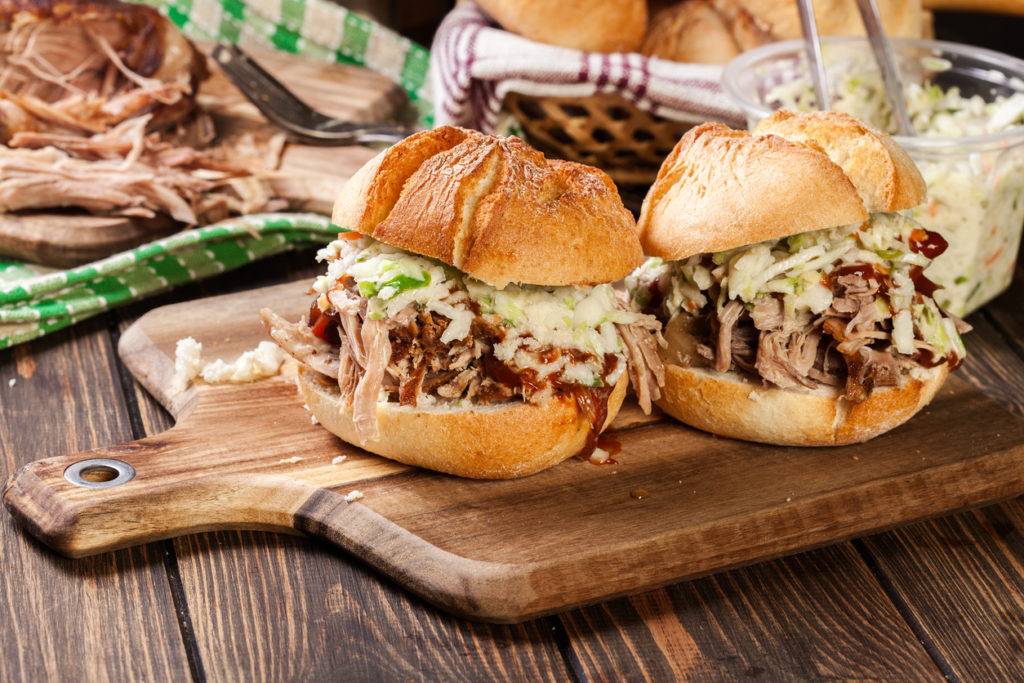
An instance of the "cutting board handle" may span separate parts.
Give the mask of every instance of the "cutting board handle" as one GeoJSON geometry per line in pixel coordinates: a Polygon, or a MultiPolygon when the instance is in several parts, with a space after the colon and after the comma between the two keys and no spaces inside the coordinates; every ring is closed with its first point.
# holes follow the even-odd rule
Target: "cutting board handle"
{"type": "Polygon", "coordinates": [[[79,557],[186,534],[221,529],[261,529],[297,534],[293,515],[316,490],[313,486],[277,474],[190,473],[189,454],[195,447],[168,437],[173,431],[127,444],[29,463],[14,474],[3,489],[3,502],[12,515],[31,533],[63,555],[79,557]]]}

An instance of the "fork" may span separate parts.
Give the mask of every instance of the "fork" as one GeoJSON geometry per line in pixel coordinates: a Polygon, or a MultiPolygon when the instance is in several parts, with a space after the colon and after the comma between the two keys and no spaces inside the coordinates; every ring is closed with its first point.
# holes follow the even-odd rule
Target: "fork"
{"type": "Polygon", "coordinates": [[[394,143],[412,134],[416,129],[412,126],[400,124],[375,124],[344,121],[318,112],[302,101],[236,45],[228,43],[218,43],[212,51],[212,57],[229,78],[269,121],[288,132],[296,140],[307,144],[329,146],[376,143],[394,143]]]}

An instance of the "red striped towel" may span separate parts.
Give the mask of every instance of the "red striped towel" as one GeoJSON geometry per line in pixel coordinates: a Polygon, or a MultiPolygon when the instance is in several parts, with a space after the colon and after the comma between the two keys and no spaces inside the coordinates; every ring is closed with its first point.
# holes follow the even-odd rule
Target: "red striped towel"
{"type": "Polygon", "coordinates": [[[460,125],[489,133],[493,132],[503,98],[509,91],[534,96],[587,96],[600,92],[618,94],[639,108],[668,119],[697,122],[716,119],[744,129],[747,124],[742,114],[723,91],[720,83],[722,66],[685,64],[629,53],[591,53],[537,43],[494,27],[487,16],[470,1],[460,4],[448,14],[437,31],[431,50],[429,79],[435,108],[435,125],[460,125]]]}

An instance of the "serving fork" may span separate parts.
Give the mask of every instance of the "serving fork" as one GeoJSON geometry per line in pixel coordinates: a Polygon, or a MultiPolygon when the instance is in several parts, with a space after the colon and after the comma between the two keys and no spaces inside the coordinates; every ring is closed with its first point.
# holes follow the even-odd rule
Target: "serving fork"
{"type": "Polygon", "coordinates": [[[264,69],[238,46],[230,43],[218,43],[211,52],[212,57],[234,84],[270,122],[288,132],[293,139],[306,144],[328,146],[379,143],[394,143],[414,133],[415,127],[403,124],[365,123],[346,121],[326,115],[315,110],[300,99],[264,69]]]}

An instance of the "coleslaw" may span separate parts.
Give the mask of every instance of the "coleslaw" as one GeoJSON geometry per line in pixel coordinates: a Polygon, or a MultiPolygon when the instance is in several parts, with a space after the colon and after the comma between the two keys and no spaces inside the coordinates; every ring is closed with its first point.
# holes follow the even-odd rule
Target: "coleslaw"
{"type": "MultiPolygon", "coordinates": [[[[949,249],[930,266],[926,275],[944,288],[934,295],[940,305],[956,315],[966,315],[1003,291],[1012,279],[1024,218],[1024,148],[1018,136],[998,135],[1024,124],[1024,82],[995,69],[984,71],[955,61],[978,51],[971,47],[921,41],[895,41],[906,103],[917,136],[897,138],[920,169],[928,187],[927,203],[913,210],[912,215],[928,229],[939,232],[949,243],[949,249]],[[966,93],[960,86],[980,89],[978,93],[966,93]]],[[[839,40],[823,42],[823,55],[833,96],[831,108],[849,114],[895,135],[896,128],[881,77],[865,43],[839,40]]],[[[758,77],[767,87],[760,99],[765,106],[807,111],[815,107],[814,97],[804,71],[780,56],[776,62],[759,65],[758,77]]]]}

